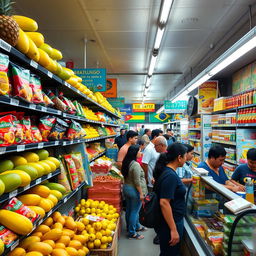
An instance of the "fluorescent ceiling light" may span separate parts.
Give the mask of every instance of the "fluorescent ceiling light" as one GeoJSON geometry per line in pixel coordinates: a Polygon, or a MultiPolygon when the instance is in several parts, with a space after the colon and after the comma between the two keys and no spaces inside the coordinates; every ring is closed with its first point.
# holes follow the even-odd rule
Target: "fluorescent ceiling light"
{"type": "Polygon", "coordinates": [[[202,84],[211,78],[211,75],[207,74],[205,74],[205,75],[196,81],[194,82],[190,85],[189,86],[189,87],[185,90],[189,93],[200,86],[202,84]]]}
{"type": "Polygon", "coordinates": [[[159,27],[158,27],[156,36],[154,45],[154,49],[159,49],[160,47],[161,42],[164,34],[165,28],[162,28],[162,29],[159,27]]]}
{"type": "Polygon", "coordinates": [[[148,72],[148,76],[152,76],[152,75],[154,71],[155,66],[157,58],[157,56],[152,55],[151,58],[148,72]]]}
{"type": "Polygon", "coordinates": [[[164,110],[164,106],[162,106],[162,107],[158,109],[156,113],[158,114],[164,110]]]}
{"type": "Polygon", "coordinates": [[[147,77],[145,85],[146,89],[147,87],[148,89],[151,84],[151,77],[147,77]]]}
{"type": "Polygon", "coordinates": [[[173,103],[177,101],[187,101],[189,97],[186,93],[186,96],[184,93],[182,96],[182,94],[176,97],[176,98],[172,100],[173,103]]]}
{"type": "Polygon", "coordinates": [[[144,93],[148,93],[149,89],[149,87],[145,87],[144,89],[144,93]]]}
{"type": "Polygon", "coordinates": [[[160,17],[159,16],[159,21],[161,24],[165,24],[167,22],[168,18],[171,8],[173,1],[174,0],[164,0],[161,10],[160,17]]]}

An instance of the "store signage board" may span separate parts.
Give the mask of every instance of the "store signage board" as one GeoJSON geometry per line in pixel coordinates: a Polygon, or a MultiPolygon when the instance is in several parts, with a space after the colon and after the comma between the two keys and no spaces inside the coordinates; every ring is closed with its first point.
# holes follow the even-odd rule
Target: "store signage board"
{"type": "Polygon", "coordinates": [[[145,104],[137,103],[133,103],[132,106],[132,111],[135,112],[155,112],[155,104],[153,103],[143,103],[145,104]]]}
{"type": "Polygon", "coordinates": [[[106,91],[102,92],[102,95],[107,98],[117,98],[117,79],[107,78],[106,83],[106,91]]]}
{"type": "Polygon", "coordinates": [[[164,102],[164,112],[167,113],[182,113],[186,110],[187,106],[187,101],[177,101],[173,103],[172,101],[166,100],[164,102]]]}
{"type": "Polygon", "coordinates": [[[207,159],[209,150],[212,144],[211,140],[212,136],[212,131],[211,122],[212,116],[210,115],[202,115],[202,127],[201,136],[203,136],[202,151],[203,149],[203,161],[205,161],[207,159]]]}
{"type": "Polygon", "coordinates": [[[115,108],[123,108],[125,104],[124,105],[125,101],[125,98],[123,97],[119,97],[121,98],[108,98],[109,103],[115,108]]]}
{"type": "Polygon", "coordinates": [[[126,115],[125,116],[125,120],[123,120],[127,123],[144,123],[145,121],[145,113],[134,113],[126,115]]]}
{"type": "Polygon", "coordinates": [[[95,92],[97,91],[102,92],[106,91],[106,69],[73,69],[74,73],[78,76],[82,78],[82,84],[86,85],[89,89],[94,91],[95,92]]]}
{"type": "Polygon", "coordinates": [[[154,113],[149,113],[149,122],[152,123],[158,123],[167,122],[167,121],[171,116],[169,114],[163,113],[158,113],[160,114],[154,113]]]}
{"type": "Polygon", "coordinates": [[[208,114],[213,112],[214,102],[214,98],[215,100],[218,96],[218,81],[208,81],[199,86],[198,91],[198,113],[201,114],[208,114]]]}
{"type": "Polygon", "coordinates": [[[125,104],[123,108],[122,106],[120,109],[120,111],[122,115],[123,116],[127,114],[131,114],[132,112],[132,105],[130,104],[125,104]]]}

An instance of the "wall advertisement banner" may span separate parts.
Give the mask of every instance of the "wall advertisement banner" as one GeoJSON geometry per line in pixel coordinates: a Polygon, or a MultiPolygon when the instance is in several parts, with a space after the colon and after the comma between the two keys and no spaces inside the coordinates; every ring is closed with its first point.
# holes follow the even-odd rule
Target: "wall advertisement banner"
{"type": "Polygon", "coordinates": [[[107,78],[106,85],[106,91],[102,92],[102,95],[107,98],[117,98],[117,79],[107,78]]]}
{"type": "Polygon", "coordinates": [[[145,104],[138,103],[134,103],[133,102],[132,107],[133,112],[155,112],[155,104],[153,103],[143,103],[145,104]]]}

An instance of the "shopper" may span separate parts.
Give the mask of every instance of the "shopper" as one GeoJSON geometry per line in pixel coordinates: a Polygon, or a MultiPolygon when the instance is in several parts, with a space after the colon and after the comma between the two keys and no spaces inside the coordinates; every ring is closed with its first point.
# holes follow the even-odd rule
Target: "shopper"
{"type": "Polygon", "coordinates": [[[168,146],[171,145],[171,144],[176,142],[176,139],[172,130],[173,129],[167,129],[166,131],[167,133],[165,134],[169,137],[168,142],[168,146]]]}
{"type": "Polygon", "coordinates": [[[160,130],[158,129],[156,129],[152,131],[151,136],[151,140],[147,147],[145,148],[142,161],[142,166],[145,172],[145,175],[148,186],[148,190],[151,192],[153,189],[152,179],[153,177],[153,171],[155,167],[156,161],[158,160],[159,154],[155,149],[155,147],[154,143],[156,139],[159,135],[160,134],[160,130]]]}
{"type": "Polygon", "coordinates": [[[201,162],[198,166],[198,168],[203,168],[208,171],[210,176],[212,176],[215,181],[223,185],[227,188],[234,192],[237,192],[242,190],[243,188],[240,184],[234,181],[230,181],[227,176],[222,166],[224,162],[226,155],[226,151],[224,147],[220,145],[216,145],[211,147],[209,151],[207,160],[205,162],[201,162]]]}
{"type": "Polygon", "coordinates": [[[137,143],[140,147],[140,153],[139,151],[137,161],[142,167],[142,163],[143,153],[146,146],[143,140],[138,140],[137,143]]]}
{"type": "Polygon", "coordinates": [[[159,199],[161,212],[160,217],[159,223],[159,227],[157,230],[160,240],[160,256],[175,256],[179,255],[180,246],[180,242],[182,238],[183,234],[183,218],[186,210],[185,203],[185,197],[186,189],[184,185],[181,181],[176,172],[176,169],[183,166],[186,161],[186,153],[187,149],[182,144],[178,143],[174,143],[168,147],[167,152],[162,154],[157,162],[154,174],[156,179],[156,184],[155,189],[159,199]],[[157,181],[161,174],[165,175],[163,180],[161,180],[161,183],[157,183],[157,181]]]}
{"type": "Polygon", "coordinates": [[[145,129],[143,124],[141,128],[139,131],[139,137],[141,138],[145,132],[145,129]]]}
{"type": "Polygon", "coordinates": [[[194,151],[194,147],[188,144],[183,144],[187,149],[186,160],[185,164],[181,167],[177,168],[177,173],[178,175],[181,179],[184,184],[189,184],[193,181],[192,180],[193,173],[191,160],[193,159],[194,155],[193,156],[194,151]]]}
{"type": "Polygon", "coordinates": [[[140,147],[141,146],[137,145],[130,146],[126,155],[123,161],[122,167],[121,171],[124,177],[124,185],[123,190],[126,201],[126,213],[125,215],[128,233],[128,237],[131,239],[137,239],[139,240],[145,237],[141,235],[137,231],[146,231],[146,227],[140,226],[139,221],[139,211],[141,206],[141,202],[144,198],[147,193],[147,187],[144,172],[140,165],[136,160],[139,152],[140,147]]]}
{"type": "Polygon", "coordinates": [[[137,142],[138,137],[138,133],[134,131],[130,130],[129,130],[126,135],[127,141],[121,148],[118,153],[117,161],[117,165],[120,169],[122,165],[122,162],[128,150],[128,149],[131,145],[135,145],[137,142]]]}
{"type": "Polygon", "coordinates": [[[144,134],[141,138],[142,141],[144,141],[146,146],[150,143],[151,131],[150,129],[145,129],[144,134]]]}
{"type": "Polygon", "coordinates": [[[115,138],[115,142],[113,143],[117,144],[119,151],[120,149],[127,141],[126,135],[125,132],[126,134],[126,129],[121,129],[120,131],[120,135],[115,138]]]}
{"type": "Polygon", "coordinates": [[[231,179],[234,181],[238,181],[240,184],[245,185],[247,178],[249,178],[249,177],[253,180],[254,184],[254,194],[256,190],[256,148],[252,148],[248,150],[247,155],[247,162],[248,163],[239,165],[234,172],[231,179]]]}

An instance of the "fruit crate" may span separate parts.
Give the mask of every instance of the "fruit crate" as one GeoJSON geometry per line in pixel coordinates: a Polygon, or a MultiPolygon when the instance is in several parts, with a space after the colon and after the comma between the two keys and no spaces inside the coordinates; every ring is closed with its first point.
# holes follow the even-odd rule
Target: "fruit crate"
{"type": "Polygon", "coordinates": [[[90,256],[118,256],[118,241],[120,225],[120,218],[119,218],[116,224],[115,234],[114,232],[114,234],[112,243],[110,248],[104,249],[94,249],[90,251],[90,256]]]}

